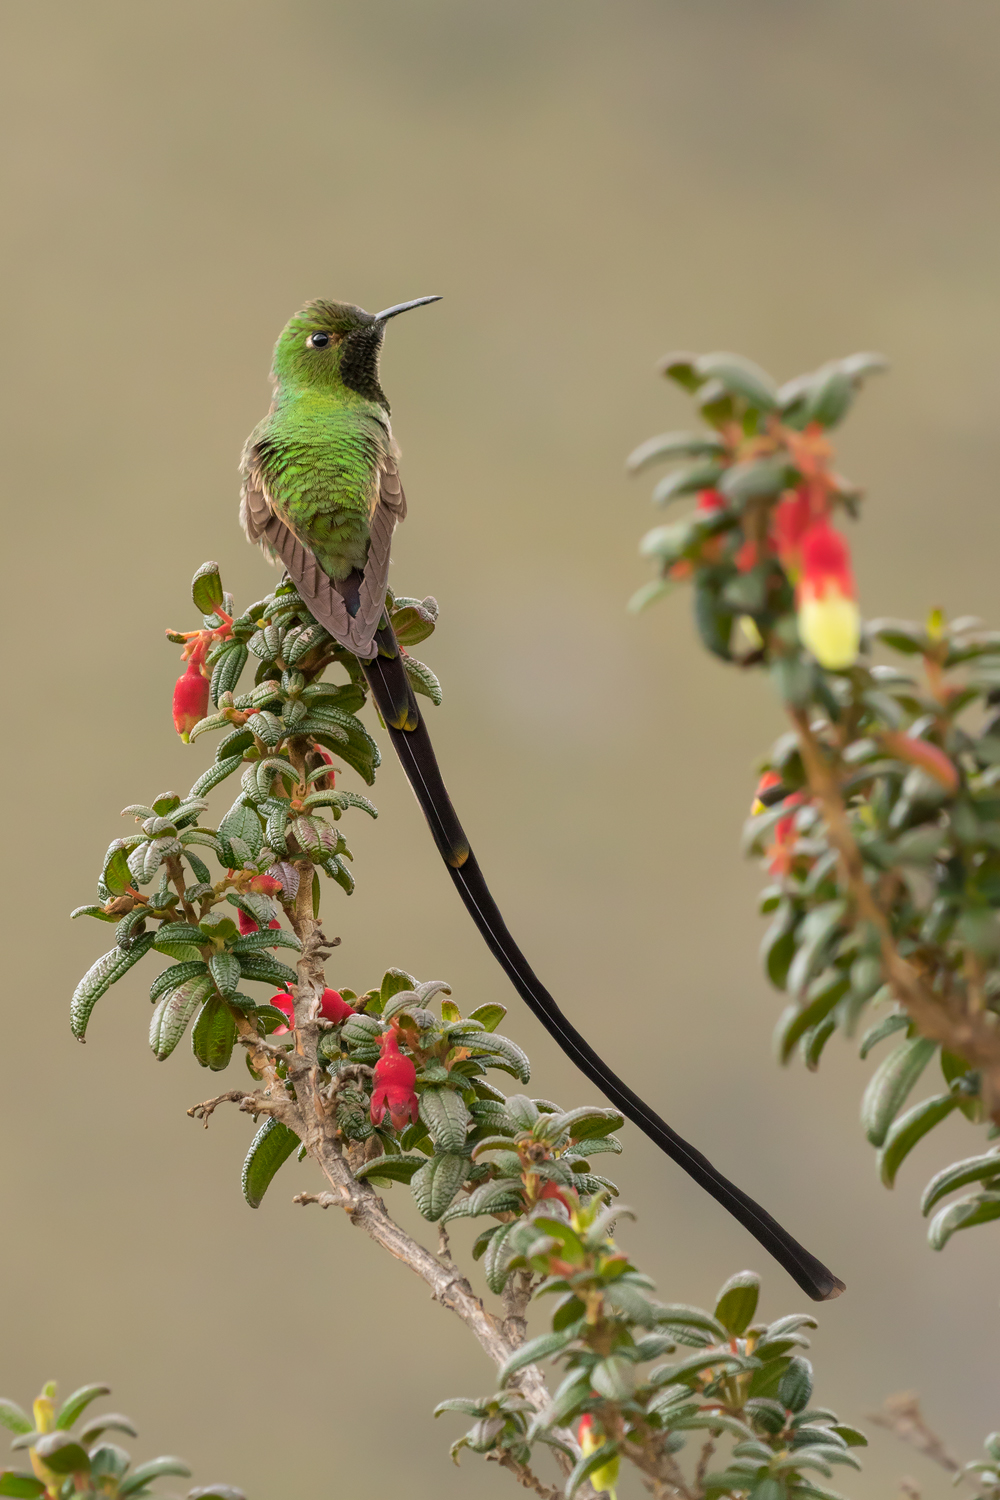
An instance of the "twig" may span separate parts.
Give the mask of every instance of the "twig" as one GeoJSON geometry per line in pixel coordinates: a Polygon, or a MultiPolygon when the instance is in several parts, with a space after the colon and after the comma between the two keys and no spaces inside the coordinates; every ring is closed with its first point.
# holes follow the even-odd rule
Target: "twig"
{"type": "Polygon", "coordinates": [[[560,1488],[551,1487],[543,1483],[527,1465],[518,1462],[510,1453],[491,1451],[486,1454],[487,1461],[493,1461],[513,1474],[522,1486],[534,1492],[544,1500],[559,1500],[563,1492],[560,1488]]]}
{"type": "Polygon", "coordinates": [[[869,1421],[887,1430],[952,1475],[961,1474],[961,1465],[948,1451],[943,1442],[928,1426],[921,1411],[917,1392],[901,1392],[887,1398],[881,1411],[869,1414],[869,1421]]]}
{"type": "Polygon", "coordinates": [[[241,1102],[248,1096],[244,1091],[232,1090],[191,1107],[187,1111],[188,1116],[202,1121],[207,1130],[210,1116],[219,1105],[226,1102],[241,1102]]]}

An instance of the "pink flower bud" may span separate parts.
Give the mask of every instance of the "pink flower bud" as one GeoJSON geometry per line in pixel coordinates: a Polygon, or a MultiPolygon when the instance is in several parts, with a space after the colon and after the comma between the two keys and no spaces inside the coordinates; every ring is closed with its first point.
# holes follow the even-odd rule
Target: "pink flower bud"
{"type": "Polygon", "coordinates": [[[861,618],[847,544],[842,536],[821,518],[802,535],[801,548],[802,571],[797,590],[799,637],[821,666],[834,670],[849,667],[855,661],[860,643],[861,618]]]}
{"type": "MultiPolygon", "coordinates": [[[[273,896],[283,892],[282,882],[269,874],[261,874],[253,877],[250,882],[251,891],[269,896],[273,896]]],[[[272,922],[272,926],[279,924],[272,922]]]]}
{"type": "Polygon", "coordinates": [[[390,1030],[381,1037],[381,1057],[375,1065],[370,1110],[372,1122],[377,1125],[383,1121],[388,1111],[394,1129],[402,1130],[408,1121],[416,1122],[418,1115],[418,1101],[414,1090],[416,1071],[413,1061],[399,1052],[396,1031],[390,1030]]]}
{"type": "Polygon", "coordinates": [[[207,713],[209,698],[209,680],[203,675],[197,662],[192,659],[185,674],[176,681],[173,698],[173,717],[175,728],[184,743],[188,743],[190,731],[207,713]]]}

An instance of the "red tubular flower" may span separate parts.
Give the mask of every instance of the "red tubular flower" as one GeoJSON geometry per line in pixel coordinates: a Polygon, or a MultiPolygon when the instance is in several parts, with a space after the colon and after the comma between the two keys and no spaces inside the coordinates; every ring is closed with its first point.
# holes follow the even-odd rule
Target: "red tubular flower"
{"type": "Polygon", "coordinates": [[[184,675],[176,681],[173,698],[173,718],[176,731],[185,743],[189,742],[190,731],[207,713],[209,697],[209,680],[204,676],[197,661],[192,658],[184,675]]]}
{"type": "Polygon", "coordinates": [[[855,661],[860,643],[861,620],[848,547],[843,537],[824,518],[814,522],[801,538],[802,571],[797,590],[799,637],[821,666],[834,670],[847,668],[855,661]]]}
{"type": "Polygon", "coordinates": [[[372,1122],[377,1125],[383,1121],[388,1111],[394,1129],[402,1130],[408,1121],[416,1122],[418,1115],[418,1102],[414,1090],[416,1071],[413,1061],[399,1052],[396,1032],[391,1030],[381,1037],[381,1056],[375,1067],[370,1110],[372,1122]]]}
{"type": "Polygon", "coordinates": [[[801,545],[805,533],[816,521],[808,491],[802,489],[785,495],[774,510],[773,533],[775,546],[783,566],[794,582],[801,571],[801,545]]]}
{"type": "Polygon", "coordinates": [[[278,1026],[272,1034],[276,1036],[287,1034],[294,1023],[294,1003],[291,997],[285,992],[281,992],[272,996],[267,1003],[285,1013],[291,1024],[287,1026],[278,1026]]]}
{"type": "MultiPolygon", "coordinates": [[[[339,1023],[356,1013],[355,1009],[344,1001],[339,992],[330,988],[325,988],[321,1002],[320,1016],[328,1021],[339,1023]]],[[[281,1010],[288,1016],[290,1023],[294,1024],[294,1006],[291,998],[285,991],[271,997],[268,1003],[281,1010]]],[[[278,1026],[274,1032],[275,1036],[288,1033],[292,1026],[278,1026]]]]}
{"type": "Polygon", "coordinates": [[[331,988],[325,988],[321,1002],[320,1015],[330,1022],[339,1023],[356,1013],[355,1008],[348,1004],[339,992],[331,988]]]}
{"type": "Polygon", "coordinates": [[[802,793],[797,792],[786,798],[782,805],[792,810],[775,824],[773,843],[767,848],[768,870],[773,875],[784,876],[790,873],[795,860],[795,847],[798,835],[795,823],[795,810],[806,802],[802,793]]]}

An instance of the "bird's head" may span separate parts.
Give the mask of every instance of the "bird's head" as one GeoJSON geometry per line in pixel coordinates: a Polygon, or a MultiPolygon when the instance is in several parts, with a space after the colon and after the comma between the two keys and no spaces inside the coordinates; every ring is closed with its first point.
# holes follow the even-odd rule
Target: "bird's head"
{"type": "Polygon", "coordinates": [[[311,301],[289,321],[276,343],[272,373],[279,385],[331,390],[345,387],[389,410],[389,405],[379,382],[379,358],[387,320],[402,312],[441,299],[435,295],[391,306],[374,315],[355,305],[321,300],[311,301]]]}

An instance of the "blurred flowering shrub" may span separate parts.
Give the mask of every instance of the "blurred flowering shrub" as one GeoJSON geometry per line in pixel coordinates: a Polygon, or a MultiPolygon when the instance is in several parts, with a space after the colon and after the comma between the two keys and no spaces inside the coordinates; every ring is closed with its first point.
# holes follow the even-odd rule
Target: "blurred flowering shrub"
{"type": "MultiPolygon", "coordinates": [[[[866,376],[884,367],[878,355],[856,354],[779,387],[757,366],[732,354],[668,356],[662,372],[692,394],[708,430],[655,437],[631,454],[630,469],[671,463],[652,498],[661,505],[697,496],[689,516],[648,533],[641,551],[656,562],[659,578],[636,595],[631,606],[639,610],[685,579],[693,585],[697,627],[708,650],[728,663],[769,672],[792,723],[767,756],[746,835],[747,850],[761,858],[773,880],[762,895],[761,910],[772,918],[761,949],[769,980],[789,998],[775,1033],[776,1052],[784,1063],[797,1051],[812,1070],[835,1032],[850,1038],[861,1028],[860,1056],[892,1041],[864,1092],[862,1123],[888,1187],[914,1145],[953,1112],[1000,1136],[1000,711],[1000,633],[969,617],[949,621],[937,610],[921,623],[876,618],[862,625],[847,543],[836,522],[859,515],[861,493],[835,470],[829,431],[845,416],[866,376]],[[910,1096],[933,1061],[940,1082],[914,1105],[910,1096]]],[[[932,1246],[940,1250],[955,1231],[1000,1217],[1000,1146],[989,1146],[935,1175],[922,1196],[932,1246]]]]}
{"type": "MultiPolygon", "coordinates": [[[[33,1403],[31,1416],[10,1399],[0,1398],[0,1423],[15,1435],[11,1447],[27,1455],[31,1470],[3,1469],[0,1473],[0,1496],[64,1500],[85,1495],[110,1500],[127,1500],[161,1493],[150,1488],[158,1478],[179,1476],[190,1477],[191,1471],[180,1458],[163,1456],[132,1468],[130,1455],[107,1434],[136,1436],[136,1430],[128,1418],[117,1413],[83,1416],[94,1400],[110,1393],[107,1385],[89,1384],[72,1393],[62,1404],[56,1405],[56,1383],[48,1382],[33,1403]]],[[[187,1500],[245,1500],[242,1491],[227,1485],[210,1485],[189,1490],[187,1500]]]]}

